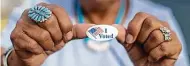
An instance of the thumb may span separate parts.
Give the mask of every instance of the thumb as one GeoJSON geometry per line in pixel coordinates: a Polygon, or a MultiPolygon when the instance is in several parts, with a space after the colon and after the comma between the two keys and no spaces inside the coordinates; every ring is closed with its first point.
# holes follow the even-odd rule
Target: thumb
{"type": "Polygon", "coordinates": [[[86,31],[87,31],[89,27],[96,25],[94,24],[75,24],[72,28],[72,30],[67,33],[66,36],[67,40],[69,41],[73,39],[81,39],[86,37],[87,35],[86,36],[86,31]]]}
{"type": "Polygon", "coordinates": [[[119,43],[124,44],[125,42],[125,36],[127,32],[125,28],[121,25],[115,24],[111,25],[114,27],[118,30],[118,34],[116,38],[119,42],[119,43]]]}
{"type": "Polygon", "coordinates": [[[118,36],[116,38],[123,46],[128,53],[128,54],[133,62],[134,61],[135,61],[139,59],[144,58],[144,56],[145,56],[143,51],[140,46],[135,43],[127,43],[127,40],[128,30],[124,27],[123,26],[114,24],[113,26],[118,29],[118,36]]]}
{"type": "Polygon", "coordinates": [[[128,32],[126,28],[124,26],[116,24],[111,25],[116,28],[117,28],[118,32],[118,34],[116,38],[119,43],[122,44],[124,48],[128,51],[132,48],[133,44],[131,44],[127,43],[127,39],[126,39],[128,32]]]}

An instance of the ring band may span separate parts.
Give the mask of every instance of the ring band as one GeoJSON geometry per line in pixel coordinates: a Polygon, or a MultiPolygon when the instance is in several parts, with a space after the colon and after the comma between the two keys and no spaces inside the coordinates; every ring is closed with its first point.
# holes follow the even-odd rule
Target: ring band
{"type": "Polygon", "coordinates": [[[43,6],[34,6],[34,7],[29,9],[28,13],[28,17],[31,17],[29,18],[33,20],[37,23],[45,22],[49,17],[50,19],[50,17],[52,13],[49,9],[43,6]]]}
{"type": "Polygon", "coordinates": [[[166,27],[161,27],[160,30],[162,33],[164,37],[165,42],[166,41],[170,41],[171,39],[171,31],[166,27]]]}

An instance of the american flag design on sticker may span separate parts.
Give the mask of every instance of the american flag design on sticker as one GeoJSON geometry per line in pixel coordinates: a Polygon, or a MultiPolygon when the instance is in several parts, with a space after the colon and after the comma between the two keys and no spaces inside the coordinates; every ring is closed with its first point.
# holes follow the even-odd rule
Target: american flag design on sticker
{"type": "Polygon", "coordinates": [[[100,27],[96,27],[91,29],[88,31],[96,40],[96,36],[104,32],[103,31],[100,27]]]}

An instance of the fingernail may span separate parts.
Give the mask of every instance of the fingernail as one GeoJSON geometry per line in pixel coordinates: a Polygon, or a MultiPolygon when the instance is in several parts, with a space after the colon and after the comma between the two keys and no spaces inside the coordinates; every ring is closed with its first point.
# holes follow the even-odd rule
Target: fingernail
{"type": "Polygon", "coordinates": [[[126,42],[129,43],[133,43],[133,36],[130,34],[128,34],[126,38],[126,42]]]}
{"type": "Polygon", "coordinates": [[[72,39],[73,37],[72,31],[69,31],[66,35],[65,39],[68,41],[72,39]]]}

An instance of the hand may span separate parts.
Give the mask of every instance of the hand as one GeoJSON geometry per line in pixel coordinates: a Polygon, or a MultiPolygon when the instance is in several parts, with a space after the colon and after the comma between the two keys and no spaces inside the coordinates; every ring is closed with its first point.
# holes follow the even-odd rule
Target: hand
{"type": "Polygon", "coordinates": [[[145,13],[140,12],[139,14],[138,12],[129,24],[127,29],[124,28],[119,26],[115,26],[118,28],[119,32],[118,36],[117,38],[120,43],[124,46],[130,57],[135,66],[173,66],[179,55],[181,51],[181,44],[178,39],[174,31],[171,31],[171,39],[173,39],[169,41],[165,41],[162,32],[158,29],[161,27],[165,27],[169,28],[167,22],[164,22],[159,20],[152,16],[145,13]],[[124,36],[126,37],[123,37],[124,36]]]}
{"type": "Polygon", "coordinates": [[[82,38],[86,36],[85,32],[88,28],[89,27],[93,25],[82,24],[80,25],[74,25],[74,27],[69,19],[69,17],[63,8],[59,6],[50,4],[41,3],[40,5],[49,8],[53,13],[51,17],[49,19],[42,23],[36,23],[28,17],[28,9],[24,11],[21,17],[18,21],[16,26],[11,35],[11,39],[14,47],[14,50],[9,57],[8,61],[9,65],[10,66],[22,66],[18,64],[21,64],[29,66],[40,66],[49,55],[57,51],[63,47],[69,41],[73,39],[80,38],[82,38]],[[14,58],[16,59],[13,59],[14,58]]]}
{"type": "Polygon", "coordinates": [[[0,47],[1,51],[0,53],[1,57],[1,66],[3,66],[3,58],[4,56],[3,55],[5,51],[4,47],[0,47]]]}

